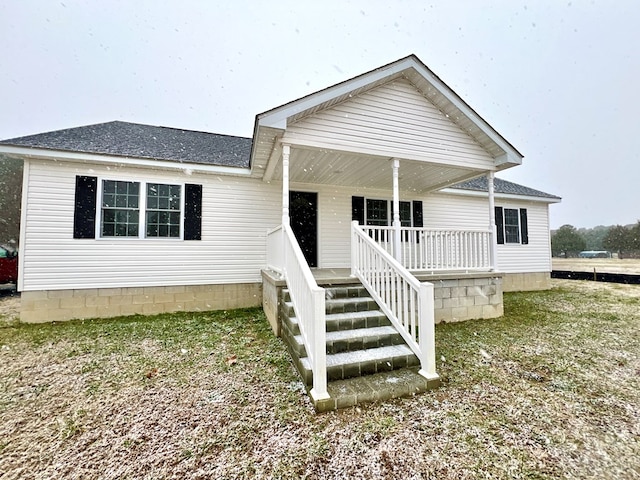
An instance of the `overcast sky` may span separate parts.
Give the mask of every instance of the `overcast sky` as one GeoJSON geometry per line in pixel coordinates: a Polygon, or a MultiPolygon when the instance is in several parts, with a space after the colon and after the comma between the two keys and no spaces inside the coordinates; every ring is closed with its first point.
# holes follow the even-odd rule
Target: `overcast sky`
{"type": "Polygon", "coordinates": [[[251,137],[256,114],[414,53],[525,156],[523,165],[502,173],[500,177],[563,197],[562,203],[551,206],[551,228],[569,223],[578,227],[634,223],[640,218],[640,1],[568,1],[446,1],[333,0],[249,1],[142,0],[60,1],[0,0],[0,139],[114,120],[119,120],[251,137]]]}

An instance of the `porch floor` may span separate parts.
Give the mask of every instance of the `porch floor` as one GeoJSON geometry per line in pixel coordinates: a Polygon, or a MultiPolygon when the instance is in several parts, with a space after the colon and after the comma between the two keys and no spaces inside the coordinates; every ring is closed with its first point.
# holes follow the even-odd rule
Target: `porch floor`
{"type": "MultiPolygon", "coordinates": [[[[419,281],[428,282],[432,282],[440,280],[465,279],[484,278],[488,275],[501,277],[502,275],[496,272],[490,272],[470,271],[472,272],[458,271],[426,272],[417,271],[410,271],[419,281]]],[[[348,284],[358,282],[354,277],[351,277],[351,270],[348,268],[312,268],[311,271],[318,285],[331,285],[348,284]]]]}

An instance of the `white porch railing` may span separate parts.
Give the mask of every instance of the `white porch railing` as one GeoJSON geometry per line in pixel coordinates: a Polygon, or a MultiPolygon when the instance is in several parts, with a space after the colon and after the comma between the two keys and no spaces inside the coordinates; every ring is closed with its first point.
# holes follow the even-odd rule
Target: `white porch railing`
{"type": "Polygon", "coordinates": [[[421,362],[421,374],[428,379],[438,379],[435,364],[435,344],[433,284],[420,282],[362,229],[357,222],[352,222],[352,255],[351,262],[352,274],[359,279],[421,362]]]}
{"type": "MultiPolygon", "coordinates": [[[[401,234],[400,263],[407,269],[413,271],[488,271],[493,268],[491,258],[491,230],[439,230],[416,227],[401,227],[401,234]]],[[[362,226],[361,228],[386,251],[392,255],[394,251],[395,231],[392,226],[362,226]]]]}
{"type": "Polygon", "coordinates": [[[311,366],[313,374],[313,387],[310,392],[311,396],[316,400],[329,398],[327,389],[326,348],[325,289],[318,286],[290,227],[285,224],[269,232],[267,236],[267,265],[284,275],[299,325],[300,331],[311,366]]]}

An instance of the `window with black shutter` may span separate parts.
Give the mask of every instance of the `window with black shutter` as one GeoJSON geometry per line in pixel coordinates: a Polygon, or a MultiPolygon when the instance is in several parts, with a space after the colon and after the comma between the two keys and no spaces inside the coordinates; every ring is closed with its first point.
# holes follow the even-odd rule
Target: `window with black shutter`
{"type": "Polygon", "coordinates": [[[495,207],[496,234],[497,232],[496,240],[498,244],[520,244],[525,245],[529,243],[527,209],[523,208],[517,208],[495,207]]]}
{"type": "Polygon", "coordinates": [[[104,179],[99,182],[97,177],[87,176],[76,176],[73,237],[80,239],[95,239],[97,230],[101,238],[121,237],[134,238],[172,238],[188,240],[201,240],[202,192],[202,185],[190,184],[186,185],[104,179]],[[184,222],[181,226],[180,219],[183,212],[184,222]]]}

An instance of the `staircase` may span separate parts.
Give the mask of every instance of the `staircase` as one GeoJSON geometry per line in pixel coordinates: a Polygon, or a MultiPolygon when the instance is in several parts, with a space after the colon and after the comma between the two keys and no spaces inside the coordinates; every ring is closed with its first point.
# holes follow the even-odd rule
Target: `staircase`
{"type": "MultiPolygon", "coordinates": [[[[420,362],[361,284],[334,286],[321,285],[326,289],[326,324],[327,372],[329,400],[319,400],[315,406],[318,411],[327,411],[375,401],[408,396],[423,392],[436,386],[417,373],[420,367],[420,362]]],[[[308,389],[311,388],[313,377],[311,368],[300,332],[294,309],[287,290],[283,288],[280,306],[280,316],[282,324],[281,335],[287,346],[296,367],[308,389]]]]}

